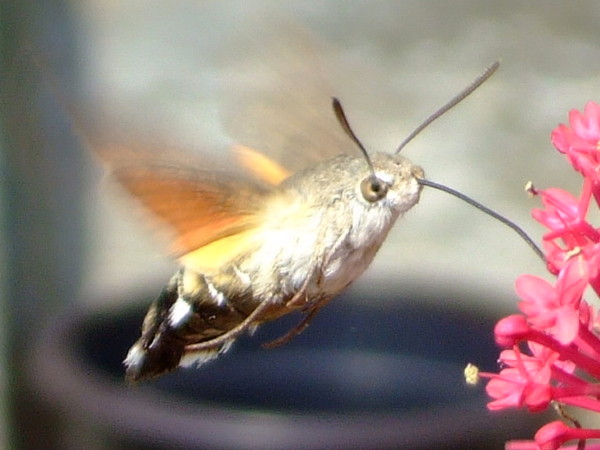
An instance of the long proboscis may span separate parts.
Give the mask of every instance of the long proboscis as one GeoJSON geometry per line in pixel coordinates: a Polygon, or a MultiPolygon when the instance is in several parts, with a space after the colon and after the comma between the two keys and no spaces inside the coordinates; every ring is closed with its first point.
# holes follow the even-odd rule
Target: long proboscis
{"type": "Polygon", "coordinates": [[[402,149],[424,129],[434,121],[440,117],[459,103],[472,93],[496,72],[500,65],[500,61],[496,61],[489,66],[474,80],[464,89],[455,96],[447,103],[432,114],[424,121],[411,133],[404,139],[398,147],[395,153],[399,153],[402,149]]]}
{"type": "Polygon", "coordinates": [[[419,184],[442,191],[454,196],[467,203],[504,224],[510,228],[518,234],[536,254],[543,262],[546,262],[543,252],[524,230],[515,223],[493,210],[487,207],[468,196],[456,190],[446,186],[426,179],[420,178],[418,180],[419,184]]]}

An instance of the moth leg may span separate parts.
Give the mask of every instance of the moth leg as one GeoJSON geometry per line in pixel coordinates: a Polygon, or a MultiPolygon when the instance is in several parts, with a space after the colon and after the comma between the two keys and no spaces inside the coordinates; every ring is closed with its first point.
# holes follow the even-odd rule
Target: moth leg
{"type": "MultiPolygon", "coordinates": [[[[262,347],[269,349],[278,347],[288,343],[292,339],[300,334],[307,328],[323,306],[328,303],[330,299],[325,299],[308,308],[307,314],[295,327],[291,329],[284,335],[274,340],[262,344],[262,347]]],[[[323,282],[324,268],[331,258],[331,256],[346,236],[340,236],[333,247],[329,254],[322,258],[322,261],[315,261],[315,265],[320,267],[317,273],[316,283],[319,287],[323,282]]],[[[305,292],[311,278],[307,278],[305,282],[302,290],[286,303],[286,307],[292,308],[301,304],[302,292],[305,292]]],[[[305,294],[304,302],[308,301],[305,294]]],[[[323,242],[325,239],[319,239],[319,242],[323,242]]]]}
{"type": "Polygon", "coordinates": [[[291,329],[284,335],[274,340],[262,344],[262,348],[270,349],[278,347],[286,344],[295,337],[303,332],[310,324],[310,323],[318,313],[325,302],[317,304],[310,309],[305,317],[295,327],[291,329]]]}
{"type": "MultiPolygon", "coordinates": [[[[310,277],[307,277],[302,287],[286,304],[286,308],[293,309],[296,307],[304,305],[303,311],[308,310],[307,315],[293,328],[284,335],[274,340],[262,344],[262,347],[269,349],[281,346],[287,343],[295,337],[303,332],[309,325],[312,320],[317,314],[322,306],[328,303],[329,299],[322,300],[312,305],[308,304],[309,300],[306,293],[306,290],[310,282],[310,277]]],[[[320,279],[321,275],[320,273],[317,278],[320,279]]]]}
{"type": "Polygon", "coordinates": [[[254,322],[258,321],[260,317],[268,308],[272,306],[268,301],[263,301],[240,323],[226,332],[214,338],[198,343],[188,345],[184,348],[186,352],[197,352],[215,349],[235,339],[248,330],[252,328],[254,322]]]}
{"type": "MultiPolygon", "coordinates": [[[[263,301],[241,322],[236,326],[223,334],[209,340],[208,340],[194,344],[187,345],[185,348],[186,352],[198,352],[217,348],[235,339],[253,327],[254,323],[260,320],[260,317],[273,305],[267,301],[263,301]]],[[[305,294],[304,289],[296,293],[288,303],[295,302],[305,294]]]]}

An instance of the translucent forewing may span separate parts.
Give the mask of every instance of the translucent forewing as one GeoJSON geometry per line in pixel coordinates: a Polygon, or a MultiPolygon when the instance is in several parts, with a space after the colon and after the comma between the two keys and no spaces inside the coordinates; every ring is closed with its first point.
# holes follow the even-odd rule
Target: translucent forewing
{"type": "Polygon", "coordinates": [[[252,26],[246,32],[248,40],[237,39],[228,45],[228,58],[222,62],[224,76],[222,93],[223,97],[222,121],[226,132],[236,143],[256,149],[291,173],[304,169],[343,153],[359,154],[337,122],[331,108],[331,97],[337,94],[326,78],[328,71],[325,59],[327,52],[323,45],[318,45],[310,34],[295,24],[280,25],[267,31],[253,33],[252,26]]]}

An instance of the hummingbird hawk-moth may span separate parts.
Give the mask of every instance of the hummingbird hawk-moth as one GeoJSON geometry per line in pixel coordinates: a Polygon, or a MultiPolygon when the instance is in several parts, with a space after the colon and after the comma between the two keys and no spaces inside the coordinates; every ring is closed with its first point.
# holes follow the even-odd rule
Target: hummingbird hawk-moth
{"type": "MultiPolygon", "coordinates": [[[[332,90],[315,75],[316,66],[305,40],[286,41],[277,37],[261,48],[261,59],[277,61],[277,81],[256,89],[254,81],[226,108],[225,129],[237,142],[225,156],[173,151],[137,143],[130,145],[114,138],[117,144],[101,142],[93,132],[83,133],[108,170],[109,175],[149,212],[169,235],[170,251],[181,266],[148,309],[141,328],[141,335],[125,357],[126,378],[130,383],[154,377],[181,367],[201,364],[228,350],[238,336],[253,331],[259,325],[295,311],[306,314],[303,320],[285,336],[267,345],[280,345],[302,331],[318,311],[366,270],[397,219],[418,202],[423,185],[429,185],[421,168],[399,154],[401,148],[429,123],[462,100],[486,80],[499,67],[496,62],[406,138],[394,153],[374,153],[369,155],[352,130],[339,101],[331,98],[332,90]],[[302,55],[303,61],[290,55],[302,55]]],[[[236,67],[235,76],[245,73],[236,67]]]]}
{"type": "Polygon", "coordinates": [[[133,382],[160,375],[175,369],[203,363],[226,351],[240,334],[251,332],[260,324],[295,311],[303,312],[306,318],[285,336],[270,345],[280,344],[302,331],[320,309],[364,272],[373,259],[395,221],[418,202],[424,179],[423,170],[398,153],[401,147],[426,125],[468,95],[496,70],[498,63],[491,66],[466,89],[424,123],[393,153],[368,154],[349,126],[339,101],[333,100],[332,123],[321,124],[329,134],[321,146],[306,145],[301,155],[285,155],[276,159],[267,154],[239,144],[232,149],[233,160],[219,167],[210,161],[157,152],[137,151],[134,147],[116,146],[100,149],[99,153],[107,163],[111,176],[172,232],[171,249],[181,266],[150,307],[143,322],[140,338],[133,344],[124,361],[127,381],[133,382]]]}

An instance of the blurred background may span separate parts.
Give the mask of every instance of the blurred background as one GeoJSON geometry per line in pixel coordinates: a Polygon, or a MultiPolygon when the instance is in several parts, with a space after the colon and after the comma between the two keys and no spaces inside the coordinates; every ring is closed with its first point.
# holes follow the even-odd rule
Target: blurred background
{"type": "MultiPolygon", "coordinates": [[[[14,418],[28,416],[39,400],[27,395],[25,355],[36,349],[39,330],[62,310],[122,306],[166,282],[176,266],[165,256],[164,247],[131,213],[131,205],[102,180],[102,172],[84,146],[66,109],[76,113],[76,120],[107,140],[120,135],[202,151],[217,151],[235,140],[221,124],[247,100],[244,91],[265,89],[271,81],[266,57],[274,43],[293,41],[304,53],[292,54],[279,64],[313,66],[316,78],[326,78],[324,96],[341,98],[354,129],[370,151],[392,151],[420,122],[464,87],[491,62],[501,59],[501,70],[473,95],[427,129],[402,152],[423,167],[429,179],[463,191],[520,224],[538,241],[543,231],[530,217],[530,209],[539,203],[527,197],[522,189],[529,179],[539,187],[557,186],[578,193],[580,180],[548,142],[551,129],[567,119],[568,111],[598,98],[600,85],[600,6],[596,1],[422,1],[227,1],[28,1],[6,0],[0,4],[1,47],[0,115],[0,211],[3,221],[0,230],[0,294],[4,313],[0,318],[3,352],[4,426],[0,428],[5,448],[36,448],[23,434],[23,421],[14,418]],[[297,35],[307,39],[299,47],[297,35]]],[[[521,273],[544,274],[544,267],[531,250],[510,230],[446,194],[424,190],[420,203],[397,224],[368,271],[352,288],[370,302],[383,284],[415,293],[423,286],[466,292],[455,297],[464,309],[485,310],[497,316],[515,310],[514,279],[521,273]]]]}

